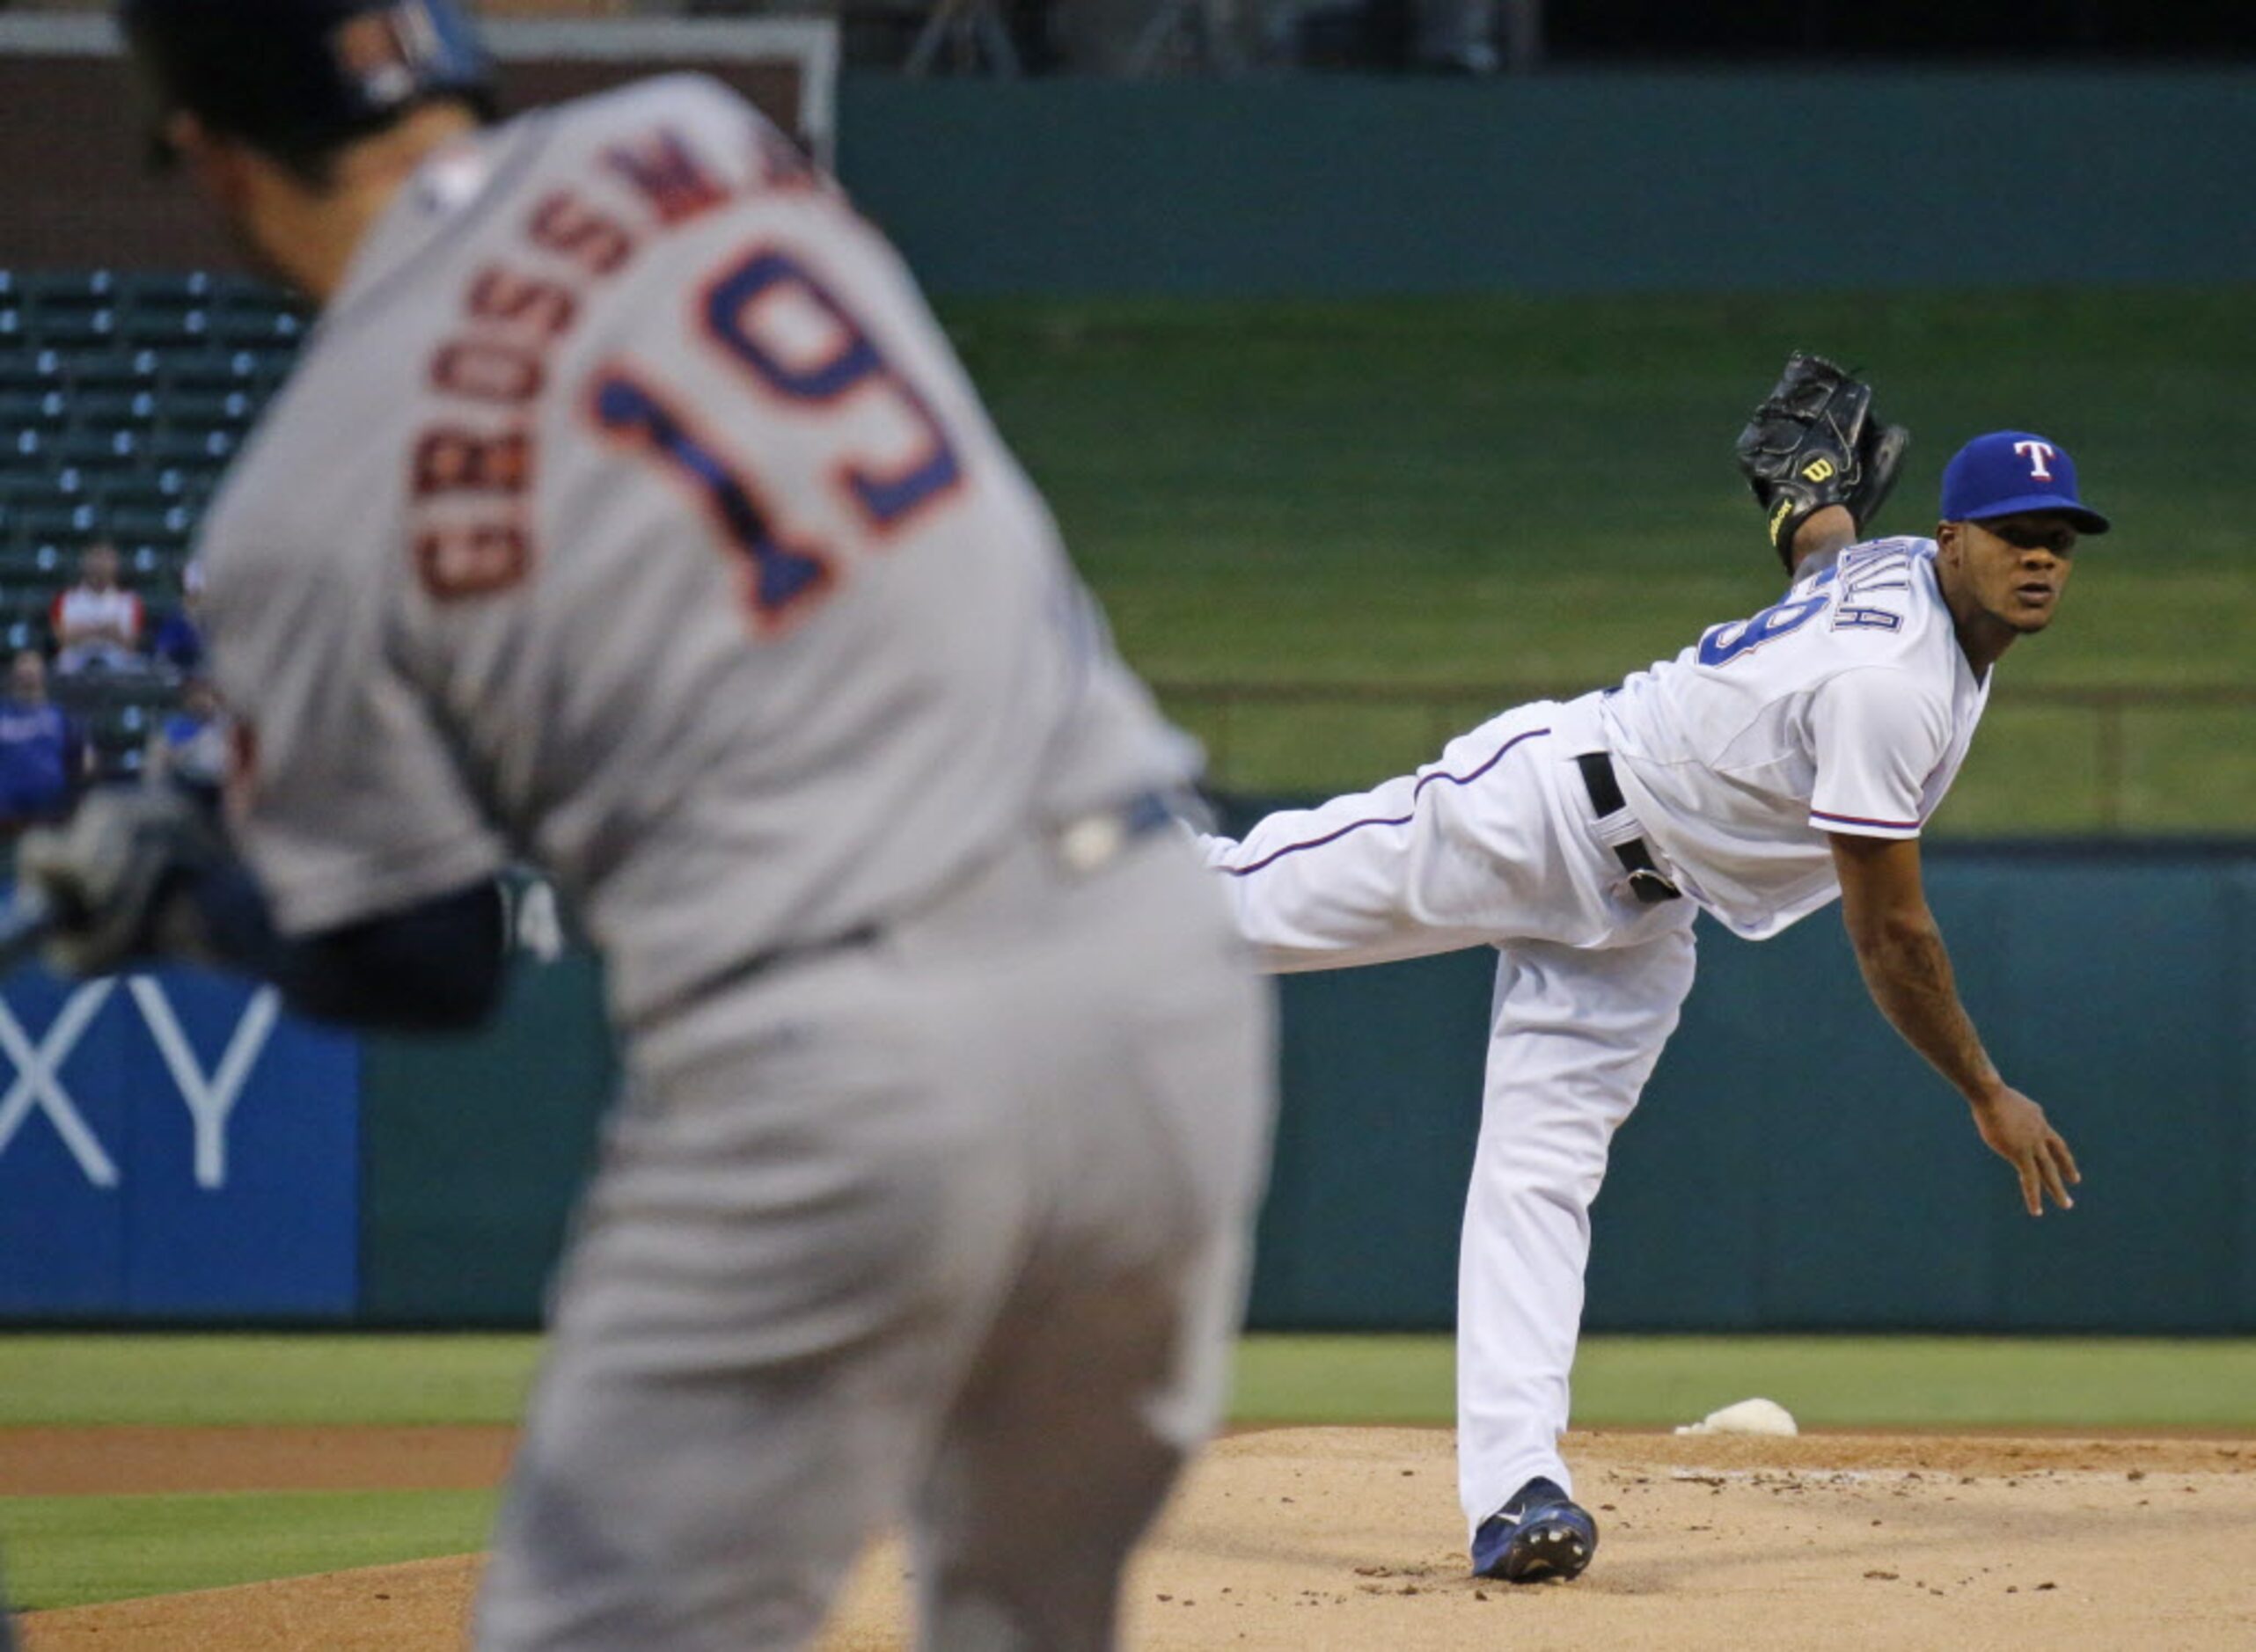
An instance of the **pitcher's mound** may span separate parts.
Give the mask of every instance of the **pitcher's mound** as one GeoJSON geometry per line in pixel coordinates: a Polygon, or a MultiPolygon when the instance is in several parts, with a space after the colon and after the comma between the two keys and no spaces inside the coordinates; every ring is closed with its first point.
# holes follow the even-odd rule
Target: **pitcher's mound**
{"type": "MultiPolygon", "coordinates": [[[[1513,1644],[1734,1648],[1790,1644],[1855,1648],[2242,1648],[2256,1644],[2256,1443],[1809,1436],[1795,1438],[1578,1434],[1568,1442],[1579,1496],[1600,1523],[1600,1553],[1578,1583],[1516,1588],[1467,1576],[1448,1435],[1431,1430],[1331,1429],[1254,1432],[1220,1443],[1201,1461],[1131,1577],[1125,1644],[1149,1652],[1443,1652],[1513,1644]]],[[[477,1561],[460,1557],[34,1615],[26,1623],[28,1652],[421,1652],[458,1645],[477,1561]]],[[[824,1643],[824,1652],[892,1652],[907,1645],[900,1550],[888,1544],[859,1568],[824,1643]]]]}

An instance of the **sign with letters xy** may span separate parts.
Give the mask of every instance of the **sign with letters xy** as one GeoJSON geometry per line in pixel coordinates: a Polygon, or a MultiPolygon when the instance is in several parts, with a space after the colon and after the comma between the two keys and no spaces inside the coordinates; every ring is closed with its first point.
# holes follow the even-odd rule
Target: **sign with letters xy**
{"type": "Polygon", "coordinates": [[[357,1299],[359,1052],[354,1039],[286,1016],[272,988],[187,968],[70,983],[27,968],[0,983],[0,1316],[69,1319],[348,1316],[357,1299]]]}

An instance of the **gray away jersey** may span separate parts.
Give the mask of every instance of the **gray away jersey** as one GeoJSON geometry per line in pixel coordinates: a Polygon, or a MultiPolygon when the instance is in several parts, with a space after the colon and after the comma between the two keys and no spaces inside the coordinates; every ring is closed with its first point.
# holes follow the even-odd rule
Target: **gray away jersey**
{"type": "Polygon", "coordinates": [[[528,855],[556,876],[608,957],[614,1013],[631,1018],[729,964],[777,946],[817,943],[915,908],[1019,833],[1190,775],[1196,757],[1117,660],[1039,499],[1008,455],[892,249],[741,99],[701,77],[670,77],[524,117],[432,157],[377,226],[209,515],[201,541],[214,669],[246,733],[233,796],[236,836],[289,933],[311,932],[420,903],[528,855]]]}
{"type": "Polygon", "coordinates": [[[1602,721],[1627,801],[1690,893],[1736,932],[1754,939],[1772,934],[1839,895],[1827,833],[1916,837],[1962,764],[1989,693],[1989,677],[1977,680],[1956,638],[1954,622],[1937,584],[1932,540],[1893,537],[1849,548],[1834,566],[1798,581],[1780,603],[1747,620],[1711,627],[1696,646],[1630,678],[1601,700],[1602,721]]]}

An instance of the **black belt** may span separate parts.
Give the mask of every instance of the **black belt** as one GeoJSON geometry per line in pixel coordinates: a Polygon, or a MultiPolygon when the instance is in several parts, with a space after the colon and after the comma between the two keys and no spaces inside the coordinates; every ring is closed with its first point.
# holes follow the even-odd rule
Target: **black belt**
{"type": "MultiPolygon", "coordinates": [[[[1641,903],[1652,904],[1681,898],[1681,891],[1661,872],[1645,843],[1640,838],[1612,845],[1615,854],[1627,873],[1631,893],[1641,903]]],[[[1598,751],[1578,755],[1576,759],[1594,810],[1601,820],[1627,808],[1608,752],[1598,751]]]]}
{"type": "MultiPolygon", "coordinates": [[[[1084,875],[1105,865],[1127,845],[1178,819],[1187,794],[1154,788],[1117,805],[1081,815],[1044,832],[1053,854],[1073,873],[1084,875]]],[[[780,967],[873,945],[884,936],[884,925],[874,920],[828,937],[783,945],[751,954],[697,981],[630,1020],[626,1031],[645,1029],[697,1004],[773,972],[780,967]]]]}

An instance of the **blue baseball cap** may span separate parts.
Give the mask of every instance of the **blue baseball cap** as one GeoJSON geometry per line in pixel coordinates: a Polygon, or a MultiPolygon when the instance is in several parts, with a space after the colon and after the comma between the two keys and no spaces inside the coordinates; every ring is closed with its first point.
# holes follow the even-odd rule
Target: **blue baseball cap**
{"type": "Polygon", "coordinates": [[[2064,449],[2045,438],[2025,431],[1998,431],[1978,436],[1960,449],[1945,467],[1942,486],[1940,516],[1945,521],[1978,521],[2038,511],[2061,512],[2084,535],[2097,535],[2109,531],[2110,520],[2081,502],[2074,463],[2064,449]]]}

